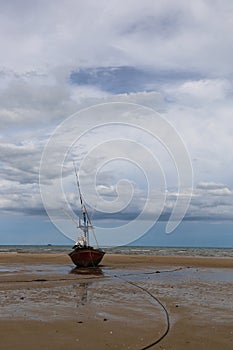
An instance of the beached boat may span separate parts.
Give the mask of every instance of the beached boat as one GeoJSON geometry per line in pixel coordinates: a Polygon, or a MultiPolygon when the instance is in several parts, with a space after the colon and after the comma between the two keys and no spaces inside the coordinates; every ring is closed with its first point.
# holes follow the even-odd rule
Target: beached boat
{"type": "Polygon", "coordinates": [[[78,238],[77,242],[75,244],[72,248],[72,250],[69,255],[74,264],[78,267],[96,267],[101,261],[105,253],[102,249],[99,248],[94,231],[94,228],[91,222],[91,220],[84,203],[80,188],[79,182],[77,174],[76,169],[75,170],[76,177],[81,207],[81,211],[82,219],[79,218],[79,222],[77,228],[81,230],[82,234],[78,238]],[[91,231],[96,241],[97,247],[95,248],[89,245],[89,232],[91,231]]]}

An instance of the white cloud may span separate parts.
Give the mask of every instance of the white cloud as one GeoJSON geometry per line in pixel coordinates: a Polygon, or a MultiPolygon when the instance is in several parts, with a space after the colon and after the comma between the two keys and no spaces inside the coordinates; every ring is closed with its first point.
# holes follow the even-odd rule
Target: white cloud
{"type": "Polygon", "coordinates": [[[42,203],[39,190],[37,184],[24,183],[23,186],[15,179],[14,181],[10,180],[1,180],[0,187],[1,195],[0,208],[2,212],[7,212],[12,214],[14,213],[18,213],[25,214],[23,213],[36,214],[44,214],[44,209],[43,211],[42,203]]]}
{"type": "Polygon", "coordinates": [[[208,182],[201,182],[197,184],[197,189],[206,190],[212,190],[210,191],[214,190],[225,189],[226,187],[226,185],[222,183],[208,182]]]}
{"type": "Polygon", "coordinates": [[[233,156],[231,151],[233,144],[233,125],[232,112],[233,108],[232,97],[232,85],[228,79],[218,80],[189,80],[184,83],[177,83],[164,86],[163,90],[169,101],[170,102],[166,111],[165,115],[173,124],[181,134],[187,146],[193,161],[195,183],[203,181],[211,182],[211,181],[227,183],[232,187],[233,170],[229,166],[233,161],[233,156]]]}
{"type": "Polygon", "coordinates": [[[217,75],[232,73],[232,57],[233,51],[231,35],[233,27],[232,20],[232,14],[233,10],[231,1],[218,2],[200,0],[188,3],[184,0],[168,1],[128,1],[121,3],[114,1],[109,2],[104,0],[96,2],[88,1],[82,2],[72,0],[68,1],[34,1],[33,5],[25,0],[19,3],[15,1],[9,5],[2,3],[1,12],[2,34],[0,39],[3,52],[2,61],[2,66],[17,72],[25,72],[33,70],[44,72],[50,71],[55,67],[63,67],[76,68],[82,66],[93,66],[126,65],[146,67],[153,69],[172,69],[210,73],[217,75]]]}
{"type": "Polygon", "coordinates": [[[220,102],[226,99],[230,98],[233,91],[231,83],[226,79],[200,79],[202,80],[187,81],[180,84],[174,85],[167,88],[166,92],[178,101],[178,103],[182,103],[186,105],[193,105],[198,108],[202,105],[206,105],[212,103],[220,102]]]}
{"type": "MultiPolygon", "coordinates": [[[[33,1],[1,2],[1,25],[0,110],[1,132],[0,143],[1,159],[0,170],[1,178],[0,182],[2,194],[1,204],[2,208],[23,209],[35,208],[41,209],[38,186],[38,172],[40,159],[43,147],[49,135],[60,122],[78,110],[98,103],[113,102],[137,103],[159,110],[176,128],[184,140],[193,160],[194,175],[197,186],[190,211],[190,215],[207,217],[230,216],[232,212],[232,198],[233,174],[231,164],[233,164],[232,145],[233,126],[232,115],[232,69],[233,51],[232,38],[233,24],[232,20],[233,6],[231,1],[158,1],[129,0],[121,4],[116,1],[33,1]],[[142,72],[139,80],[126,76],[124,81],[135,80],[135,91],[127,94],[114,94],[95,84],[80,85],[71,83],[70,76],[72,72],[82,68],[95,67],[117,67],[122,66],[136,67],[134,78],[142,72]]],[[[174,168],[158,144],[156,150],[168,178],[168,183],[174,185],[174,168]]],[[[94,145],[103,136],[94,134],[84,140],[78,152],[81,159],[87,143],[94,145]]],[[[174,203],[174,194],[169,188],[167,204],[167,211],[174,203]]],[[[45,179],[50,182],[53,178],[52,160],[45,179]]],[[[111,130],[109,137],[116,137],[119,132],[111,130]]],[[[135,203],[140,203],[142,194],[138,192],[135,203]]],[[[129,133],[130,136],[139,140],[142,135],[129,133]]],[[[102,179],[106,186],[107,171],[102,179]]],[[[151,146],[150,141],[143,138],[144,143],[151,146]]],[[[137,204],[133,204],[131,209],[137,211],[137,204]]],[[[61,151],[58,144],[57,155],[61,151]]]]}

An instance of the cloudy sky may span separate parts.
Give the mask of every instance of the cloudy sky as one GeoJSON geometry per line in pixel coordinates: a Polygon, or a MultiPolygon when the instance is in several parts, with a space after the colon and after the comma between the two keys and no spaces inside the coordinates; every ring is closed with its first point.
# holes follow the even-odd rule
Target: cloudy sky
{"type": "MultiPolygon", "coordinates": [[[[69,243],[68,237],[75,240],[75,223],[69,218],[65,219],[63,207],[73,215],[77,202],[77,191],[72,160],[80,170],[80,181],[87,200],[92,208],[91,212],[98,226],[106,227],[124,225],[128,226],[128,238],[116,243],[126,243],[146,234],[147,222],[157,222],[141,240],[140,244],[227,246],[233,247],[233,97],[233,57],[233,4],[231,0],[200,0],[189,2],[182,0],[136,0],[116,1],[70,0],[48,1],[40,0],[0,1],[0,43],[1,47],[0,68],[0,177],[1,209],[0,244],[58,244],[69,243]],[[164,142],[129,123],[136,120],[149,130],[155,127],[147,121],[154,112],[173,129],[173,136],[181,139],[186,150],[179,156],[174,149],[168,150],[169,137],[164,142]],[[191,202],[182,222],[171,235],[166,235],[166,225],[178,198],[186,198],[191,195],[191,202]],[[52,221],[62,222],[64,236],[50,221],[41,198],[39,182],[39,174],[42,188],[50,194],[46,200],[53,214],[52,221]],[[187,150],[193,171],[193,178],[188,180],[184,169],[177,176],[177,163],[182,169],[182,161],[187,150]],[[55,134],[56,151],[50,152],[40,171],[40,162],[46,144],[55,134]],[[96,189],[99,196],[105,199],[105,207],[97,208],[97,200],[89,186],[89,176],[96,176],[96,189]],[[144,208],[145,217],[141,221],[136,219],[138,232],[131,236],[131,224],[144,208]],[[61,180],[57,175],[62,165],[62,185],[67,198],[60,197],[56,187],[61,180]],[[81,131],[85,133],[81,138],[73,137],[81,131]],[[148,192],[153,200],[148,207],[148,192]],[[181,187],[180,175],[186,179],[181,187]],[[99,121],[108,125],[96,127],[99,121]],[[144,107],[130,109],[139,105],[144,107]]],[[[161,131],[156,123],[157,137],[161,131]]],[[[115,243],[109,235],[108,242],[115,243]]]]}

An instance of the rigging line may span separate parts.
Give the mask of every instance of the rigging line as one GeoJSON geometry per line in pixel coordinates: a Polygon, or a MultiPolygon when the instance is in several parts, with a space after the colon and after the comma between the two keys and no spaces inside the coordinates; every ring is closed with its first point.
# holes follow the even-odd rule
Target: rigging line
{"type": "Polygon", "coordinates": [[[92,226],[91,220],[89,215],[86,209],[85,203],[83,203],[83,200],[80,187],[80,183],[79,182],[77,170],[75,164],[73,160],[73,163],[75,171],[77,185],[80,199],[81,206],[84,208],[85,212],[85,213],[87,216],[87,218],[91,226],[92,226]]]}
{"type": "Polygon", "coordinates": [[[92,221],[92,219],[96,211],[96,208],[97,204],[96,204],[93,209],[90,217],[92,221]]]}
{"type": "Polygon", "coordinates": [[[92,213],[91,218],[88,213],[87,211],[87,216],[91,226],[92,233],[96,243],[98,249],[99,249],[99,245],[95,234],[94,227],[95,226],[93,226],[91,221],[93,216],[96,209],[96,204],[92,213]]]}
{"type": "Polygon", "coordinates": [[[157,339],[153,342],[146,346],[140,349],[141,350],[146,350],[151,348],[157,344],[163,339],[165,338],[165,337],[168,333],[170,329],[170,321],[169,314],[166,308],[162,303],[161,301],[145,288],[133,282],[127,280],[119,276],[115,275],[113,276],[117,278],[118,278],[140,289],[146,293],[156,301],[161,307],[164,311],[166,320],[166,328],[163,334],[157,339]]]}
{"type": "Polygon", "coordinates": [[[85,213],[90,224],[92,226],[91,220],[89,215],[86,209],[85,203],[83,201],[82,195],[80,187],[80,183],[79,182],[77,170],[75,164],[73,160],[73,163],[75,171],[77,185],[80,199],[81,206],[84,208],[85,212],[85,213]]]}
{"type": "Polygon", "coordinates": [[[75,172],[77,185],[80,199],[81,206],[83,206],[82,195],[81,194],[79,181],[77,171],[74,160],[73,163],[73,164],[75,172]]]}
{"type": "Polygon", "coordinates": [[[93,228],[92,222],[87,210],[86,209],[85,202],[84,204],[81,192],[80,185],[78,177],[77,169],[76,168],[75,163],[73,160],[73,164],[75,172],[77,185],[80,199],[81,207],[84,208],[84,211],[88,221],[88,225],[90,224],[90,229],[91,227],[92,233],[93,234],[97,247],[98,249],[99,247],[98,243],[94,230],[94,226],[93,228]]]}
{"type": "Polygon", "coordinates": [[[91,227],[91,230],[93,235],[98,249],[99,249],[99,245],[96,237],[95,232],[93,227],[91,227]]]}
{"type": "Polygon", "coordinates": [[[80,225],[79,224],[76,220],[72,215],[62,208],[62,210],[66,216],[70,218],[76,225],[80,225]]]}

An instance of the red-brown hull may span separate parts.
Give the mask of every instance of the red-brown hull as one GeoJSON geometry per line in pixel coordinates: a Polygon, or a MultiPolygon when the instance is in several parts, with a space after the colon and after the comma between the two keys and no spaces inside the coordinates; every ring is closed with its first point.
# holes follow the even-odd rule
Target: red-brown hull
{"type": "Polygon", "coordinates": [[[105,253],[105,252],[102,251],[97,249],[91,248],[76,248],[71,252],[70,251],[69,255],[74,264],[79,267],[94,267],[98,265],[101,261],[105,253]]]}

